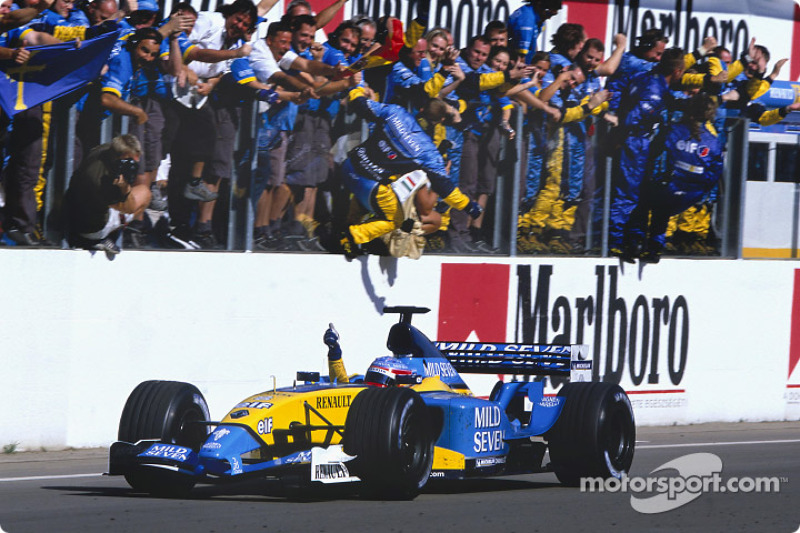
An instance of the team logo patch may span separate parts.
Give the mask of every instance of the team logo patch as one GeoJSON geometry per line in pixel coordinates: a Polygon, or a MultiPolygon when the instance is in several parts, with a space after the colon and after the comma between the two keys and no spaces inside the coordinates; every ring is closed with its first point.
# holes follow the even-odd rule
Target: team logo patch
{"type": "Polygon", "coordinates": [[[704,145],[700,145],[698,149],[698,155],[701,157],[706,157],[708,156],[710,152],[710,148],[709,147],[704,145]]]}

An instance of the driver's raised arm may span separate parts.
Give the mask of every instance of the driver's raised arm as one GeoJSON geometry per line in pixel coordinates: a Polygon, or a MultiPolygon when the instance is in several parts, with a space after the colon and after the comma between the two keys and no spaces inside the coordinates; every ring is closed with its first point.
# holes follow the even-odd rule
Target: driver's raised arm
{"type": "Polygon", "coordinates": [[[342,351],[338,341],[339,335],[331,322],[323,337],[323,341],[328,347],[328,356],[329,376],[332,382],[343,383],[349,383],[349,379],[342,359],[342,351]]]}

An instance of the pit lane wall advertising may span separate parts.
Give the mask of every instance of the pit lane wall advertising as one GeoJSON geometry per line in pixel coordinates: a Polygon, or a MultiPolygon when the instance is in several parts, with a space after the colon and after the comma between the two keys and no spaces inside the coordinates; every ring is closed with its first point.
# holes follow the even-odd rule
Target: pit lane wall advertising
{"type": "MultiPolygon", "coordinates": [[[[713,422],[800,420],[800,263],[793,261],[666,260],[643,268],[597,258],[473,258],[425,255],[418,261],[370,256],[347,262],[342,256],[291,254],[124,252],[113,261],[84,251],[0,249],[0,269],[4,274],[0,386],[0,445],[30,450],[106,446],[116,439],[119,418],[128,395],[142,381],[156,379],[189,382],[198,386],[208,401],[212,419],[219,420],[242,398],[280,386],[291,386],[297,371],[328,372],[323,333],[332,322],[340,333],[345,365],[350,373],[363,373],[374,358],[388,354],[385,337],[398,316],[381,313],[385,306],[411,305],[431,308],[431,313],[413,316],[413,323],[434,340],[479,344],[493,342],[587,344],[593,359],[595,379],[617,382],[629,393],[639,425],[665,425],[713,422]]],[[[476,395],[486,396],[499,378],[510,380],[513,376],[471,375],[466,379],[476,395]]],[[[560,383],[548,381],[546,393],[555,394],[560,383]]]]}
{"type": "MultiPolygon", "coordinates": [[[[561,12],[545,23],[538,41],[538,50],[551,50],[550,38],[560,24],[567,22],[583,24],[588,37],[604,39],[608,51],[612,50],[613,35],[624,32],[628,38],[628,50],[645,30],[654,27],[661,27],[669,37],[671,46],[679,46],[688,51],[695,50],[706,36],[713,36],[737,57],[754,37],[771,51],[772,64],[780,58],[789,58],[778,79],[796,81],[800,80],[800,7],[793,0],[734,0],[723,2],[715,0],[565,0],[561,12]]],[[[480,34],[489,20],[508,20],[510,14],[524,3],[519,0],[430,0],[430,27],[439,26],[451,28],[457,45],[464,46],[469,37],[480,34]]],[[[348,3],[350,15],[365,14],[377,17],[390,13],[407,23],[416,15],[418,0],[385,2],[381,0],[352,0],[348,3]]],[[[324,0],[316,0],[319,9],[328,3],[324,0]]]]}

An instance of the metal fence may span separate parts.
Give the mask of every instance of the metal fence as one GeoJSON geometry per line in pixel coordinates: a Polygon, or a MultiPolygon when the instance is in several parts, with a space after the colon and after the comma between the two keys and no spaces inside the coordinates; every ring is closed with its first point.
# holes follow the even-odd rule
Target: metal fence
{"type": "MultiPolygon", "coordinates": [[[[259,118],[254,104],[246,104],[243,109],[241,123],[234,152],[234,174],[229,182],[221,187],[221,209],[215,214],[226,219],[225,243],[227,251],[253,250],[253,227],[256,199],[249,194],[251,177],[256,166],[256,141],[259,118]]],[[[490,243],[500,255],[517,256],[517,227],[520,214],[521,193],[526,177],[526,162],[518,155],[525,153],[523,146],[528,140],[522,113],[517,111],[512,118],[515,131],[519,133],[513,141],[503,140],[501,147],[501,166],[494,198],[490,198],[489,216],[485,223],[489,229],[490,243]]],[[[729,258],[740,258],[743,226],[743,199],[748,167],[748,120],[727,119],[727,147],[719,201],[713,212],[713,230],[718,239],[719,256],[729,258]]],[[[63,238],[62,210],[64,194],[73,171],[76,112],[72,102],[54,101],[51,134],[51,161],[44,201],[44,227],[46,238],[60,243],[63,238]]],[[[612,157],[601,156],[601,143],[608,131],[604,121],[597,121],[587,149],[587,159],[592,158],[586,178],[594,184],[581,201],[588,203],[588,215],[585,220],[586,255],[608,256],[608,217],[612,187],[612,157]]],[[[103,120],[101,128],[101,142],[108,142],[112,137],[128,130],[128,118],[115,115],[103,120]]],[[[348,115],[349,128],[357,127],[354,115],[348,115]]],[[[366,125],[361,125],[362,138],[369,134],[366,125]]]]}

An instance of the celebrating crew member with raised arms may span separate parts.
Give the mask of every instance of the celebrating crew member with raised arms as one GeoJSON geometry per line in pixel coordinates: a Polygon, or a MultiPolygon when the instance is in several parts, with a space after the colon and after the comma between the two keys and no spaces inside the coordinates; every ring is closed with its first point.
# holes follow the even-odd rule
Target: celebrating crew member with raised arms
{"type": "MultiPolygon", "coordinates": [[[[397,105],[379,103],[371,99],[373,92],[367,87],[356,87],[350,93],[349,98],[355,112],[375,126],[367,140],[352,150],[343,165],[345,183],[364,208],[379,215],[378,219],[362,224],[350,226],[340,242],[348,258],[358,254],[358,247],[394,229],[394,215],[399,207],[397,198],[390,185],[392,178],[419,169],[426,172],[432,190],[442,198],[447,205],[466,212],[473,218],[480,216],[482,210],[478,204],[467,197],[455,186],[447,175],[444,162],[432,139],[428,136],[409,112],[397,105]]],[[[430,124],[458,120],[458,112],[440,99],[430,99],[420,113],[430,124]]]]}

